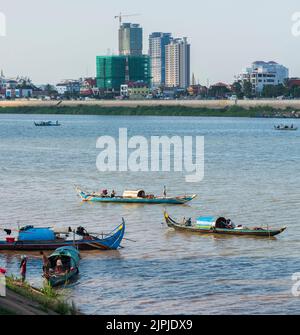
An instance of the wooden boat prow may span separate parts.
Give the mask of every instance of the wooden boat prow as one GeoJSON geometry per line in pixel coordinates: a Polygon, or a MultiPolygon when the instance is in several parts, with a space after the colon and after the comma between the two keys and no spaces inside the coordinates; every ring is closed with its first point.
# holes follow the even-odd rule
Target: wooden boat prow
{"type": "MultiPolygon", "coordinates": [[[[198,226],[195,224],[186,225],[187,220],[183,219],[181,223],[175,221],[177,220],[172,219],[167,212],[164,212],[164,218],[166,223],[169,227],[180,231],[184,231],[202,234],[218,234],[222,235],[245,236],[268,237],[273,237],[278,235],[284,232],[288,228],[285,227],[278,229],[249,228],[240,228],[242,229],[236,228],[231,229],[225,228],[221,228],[215,227],[209,224],[205,227],[206,226],[198,226]]],[[[224,219],[223,217],[219,219],[224,219]]]]}

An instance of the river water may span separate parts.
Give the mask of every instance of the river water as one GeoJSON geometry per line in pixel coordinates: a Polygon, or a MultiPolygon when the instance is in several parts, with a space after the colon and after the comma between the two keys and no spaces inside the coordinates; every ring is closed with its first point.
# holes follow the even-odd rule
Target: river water
{"type": "MultiPolygon", "coordinates": [[[[137,242],[123,241],[123,249],[113,252],[83,253],[78,281],[62,291],[84,312],[92,314],[277,314],[295,314],[300,312],[300,298],[292,296],[292,275],[300,270],[299,250],[300,240],[300,209],[299,205],[300,189],[300,132],[275,132],[273,125],[284,121],[271,119],[163,117],[79,116],[0,115],[0,199],[0,228],[14,228],[25,225],[65,227],[82,225],[91,230],[100,231],[110,231],[125,218],[127,225],[126,237],[137,242]],[[205,136],[205,179],[199,183],[186,183],[183,173],[166,172],[154,173],[128,173],[120,172],[100,173],[96,167],[96,158],[100,151],[95,147],[98,136],[107,135],[117,137],[120,127],[128,128],[128,135],[142,135],[148,138],[154,135],[205,136]],[[172,231],[162,224],[164,206],[98,204],[81,203],[74,190],[75,183],[92,190],[115,188],[120,193],[125,189],[145,189],[147,193],[161,194],[165,184],[169,194],[197,193],[199,197],[188,206],[167,206],[168,213],[178,218],[205,215],[219,215],[231,218],[234,222],[245,225],[288,226],[288,231],[274,239],[202,236],[172,231]],[[33,121],[58,118],[63,127],[36,128],[33,121]]],[[[28,265],[28,281],[37,286],[41,285],[41,261],[37,255],[31,254],[28,265]]],[[[7,267],[10,273],[18,274],[19,255],[14,253],[0,253],[0,266],[7,267]]],[[[286,121],[300,127],[300,120],[286,121]]]]}

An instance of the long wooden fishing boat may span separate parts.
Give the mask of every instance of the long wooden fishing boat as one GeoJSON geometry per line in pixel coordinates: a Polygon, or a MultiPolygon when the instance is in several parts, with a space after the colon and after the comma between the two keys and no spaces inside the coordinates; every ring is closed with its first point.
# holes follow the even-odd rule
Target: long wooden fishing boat
{"type": "Polygon", "coordinates": [[[58,127],[62,125],[57,121],[55,122],[50,121],[42,121],[38,122],[34,122],[35,126],[38,127],[58,127]]]}
{"type": "Polygon", "coordinates": [[[82,201],[89,202],[115,203],[144,204],[171,204],[180,205],[185,204],[191,201],[197,197],[197,194],[192,195],[188,195],[172,197],[162,196],[146,195],[144,190],[130,191],[125,191],[122,196],[110,196],[94,192],[86,192],[82,190],[78,187],[76,187],[77,193],[82,200],[82,201]]]}
{"type": "Polygon", "coordinates": [[[273,127],[275,128],[273,129],[280,131],[297,131],[298,129],[298,127],[294,127],[294,125],[288,126],[290,125],[278,125],[273,127]]]}
{"type": "Polygon", "coordinates": [[[43,277],[47,279],[49,284],[53,287],[55,287],[66,284],[76,276],[79,272],[80,253],[77,249],[71,246],[63,247],[56,249],[54,253],[53,253],[48,257],[49,265],[49,269],[44,271],[43,277]],[[61,263],[61,266],[57,266],[58,259],[61,263]]]}
{"type": "Polygon", "coordinates": [[[223,218],[206,217],[202,217],[198,218],[196,222],[192,223],[191,219],[186,220],[185,218],[180,222],[176,222],[176,220],[172,219],[166,211],[164,214],[165,221],[168,226],[176,230],[204,234],[222,234],[226,235],[247,236],[269,237],[273,237],[282,233],[286,230],[286,227],[279,229],[265,229],[262,227],[257,227],[249,228],[241,226],[237,226],[230,220],[223,218]]]}
{"type": "MultiPolygon", "coordinates": [[[[30,225],[19,230],[17,239],[12,237],[7,237],[5,241],[0,241],[0,251],[32,251],[55,250],[61,247],[66,247],[73,246],[81,250],[116,250],[119,248],[125,233],[125,222],[123,218],[123,223],[109,234],[90,234],[82,227],[77,228],[79,229],[73,231],[69,228],[68,232],[56,232],[50,228],[36,228],[30,225]]],[[[12,232],[10,229],[5,229],[8,235],[10,236],[12,232]]]]}

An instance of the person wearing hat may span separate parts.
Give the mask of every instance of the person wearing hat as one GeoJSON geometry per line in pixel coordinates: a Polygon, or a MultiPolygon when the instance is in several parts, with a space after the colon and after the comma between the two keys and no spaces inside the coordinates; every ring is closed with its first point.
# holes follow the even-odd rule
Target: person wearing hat
{"type": "Polygon", "coordinates": [[[24,254],[21,258],[20,268],[20,272],[22,283],[24,283],[26,279],[27,262],[27,258],[24,254]]]}

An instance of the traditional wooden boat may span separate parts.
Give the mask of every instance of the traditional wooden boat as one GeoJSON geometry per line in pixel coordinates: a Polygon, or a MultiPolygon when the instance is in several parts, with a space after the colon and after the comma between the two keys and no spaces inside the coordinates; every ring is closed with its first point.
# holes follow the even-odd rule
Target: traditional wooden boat
{"type": "MultiPolygon", "coordinates": [[[[55,250],[61,247],[73,246],[81,250],[116,250],[119,248],[125,233],[125,222],[123,218],[122,224],[118,226],[115,230],[108,234],[98,234],[96,233],[92,235],[86,231],[83,227],[79,227],[78,229],[73,231],[69,228],[68,232],[56,232],[50,228],[37,228],[30,226],[25,227],[18,231],[18,237],[16,241],[13,237],[7,237],[5,241],[0,241],[0,251],[32,251],[55,250]]],[[[10,235],[12,230],[6,229],[5,231],[10,235]]]]}
{"type": "Polygon", "coordinates": [[[162,196],[146,195],[145,190],[129,191],[125,191],[122,196],[118,196],[114,195],[114,197],[103,194],[92,192],[87,192],[83,191],[78,187],[76,187],[77,194],[79,195],[82,201],[89,202],[117,203],[153,204],[177,204],[175,205],[185,204],[191,201],[197,197],[197,194],[192,195],[188,195],[172,197],[162,196]]]}
{"type": "Polygon", "coordinates": [[[42,121],[40,122],[34,122],[35,126],[38,127],[56,127],[61,126],[58,121],[54,122],[50,121],[42,121]]]}
{"type": "Polygon", "coordinates": [[[249,228],[241,226],[236,226],[232,221],[225,218],[203,217],[198,218],[194,224],[191,219],[186,220],[185,217],[181,222],[177,222],[169,216],[169,215],[166,211],[164,214],[165,221],[169,227],[177,230],[203,234],[221,234],[243,236],[273,237],[282,233],[286,230],[286,227],[279,229],[265,229],[262,227],[257,227],[249,228]]]}
{"type": "Polygon", "coordinates": [[[69,246],[67,247],[63,247],[59,248],[52,254],[48,257],[49,263],[49,270],[45,270],[44,275],[43,275],[47,280],[52,287],[56,287],[61,285],[65,285],[79,273],[79,269],[80,255],[79,251],[73,247],[69,246]],[[60,262],[60,265],[57,263],[60,262]]]}
{"type": "Polygon", "coordinates": [[[290,125],[278,125],[273,127],[275,128],[273,129],[280,131],[297,131],[298,129],[298,127],[294,127],[294,125],[288,126],[290,125]]]}

